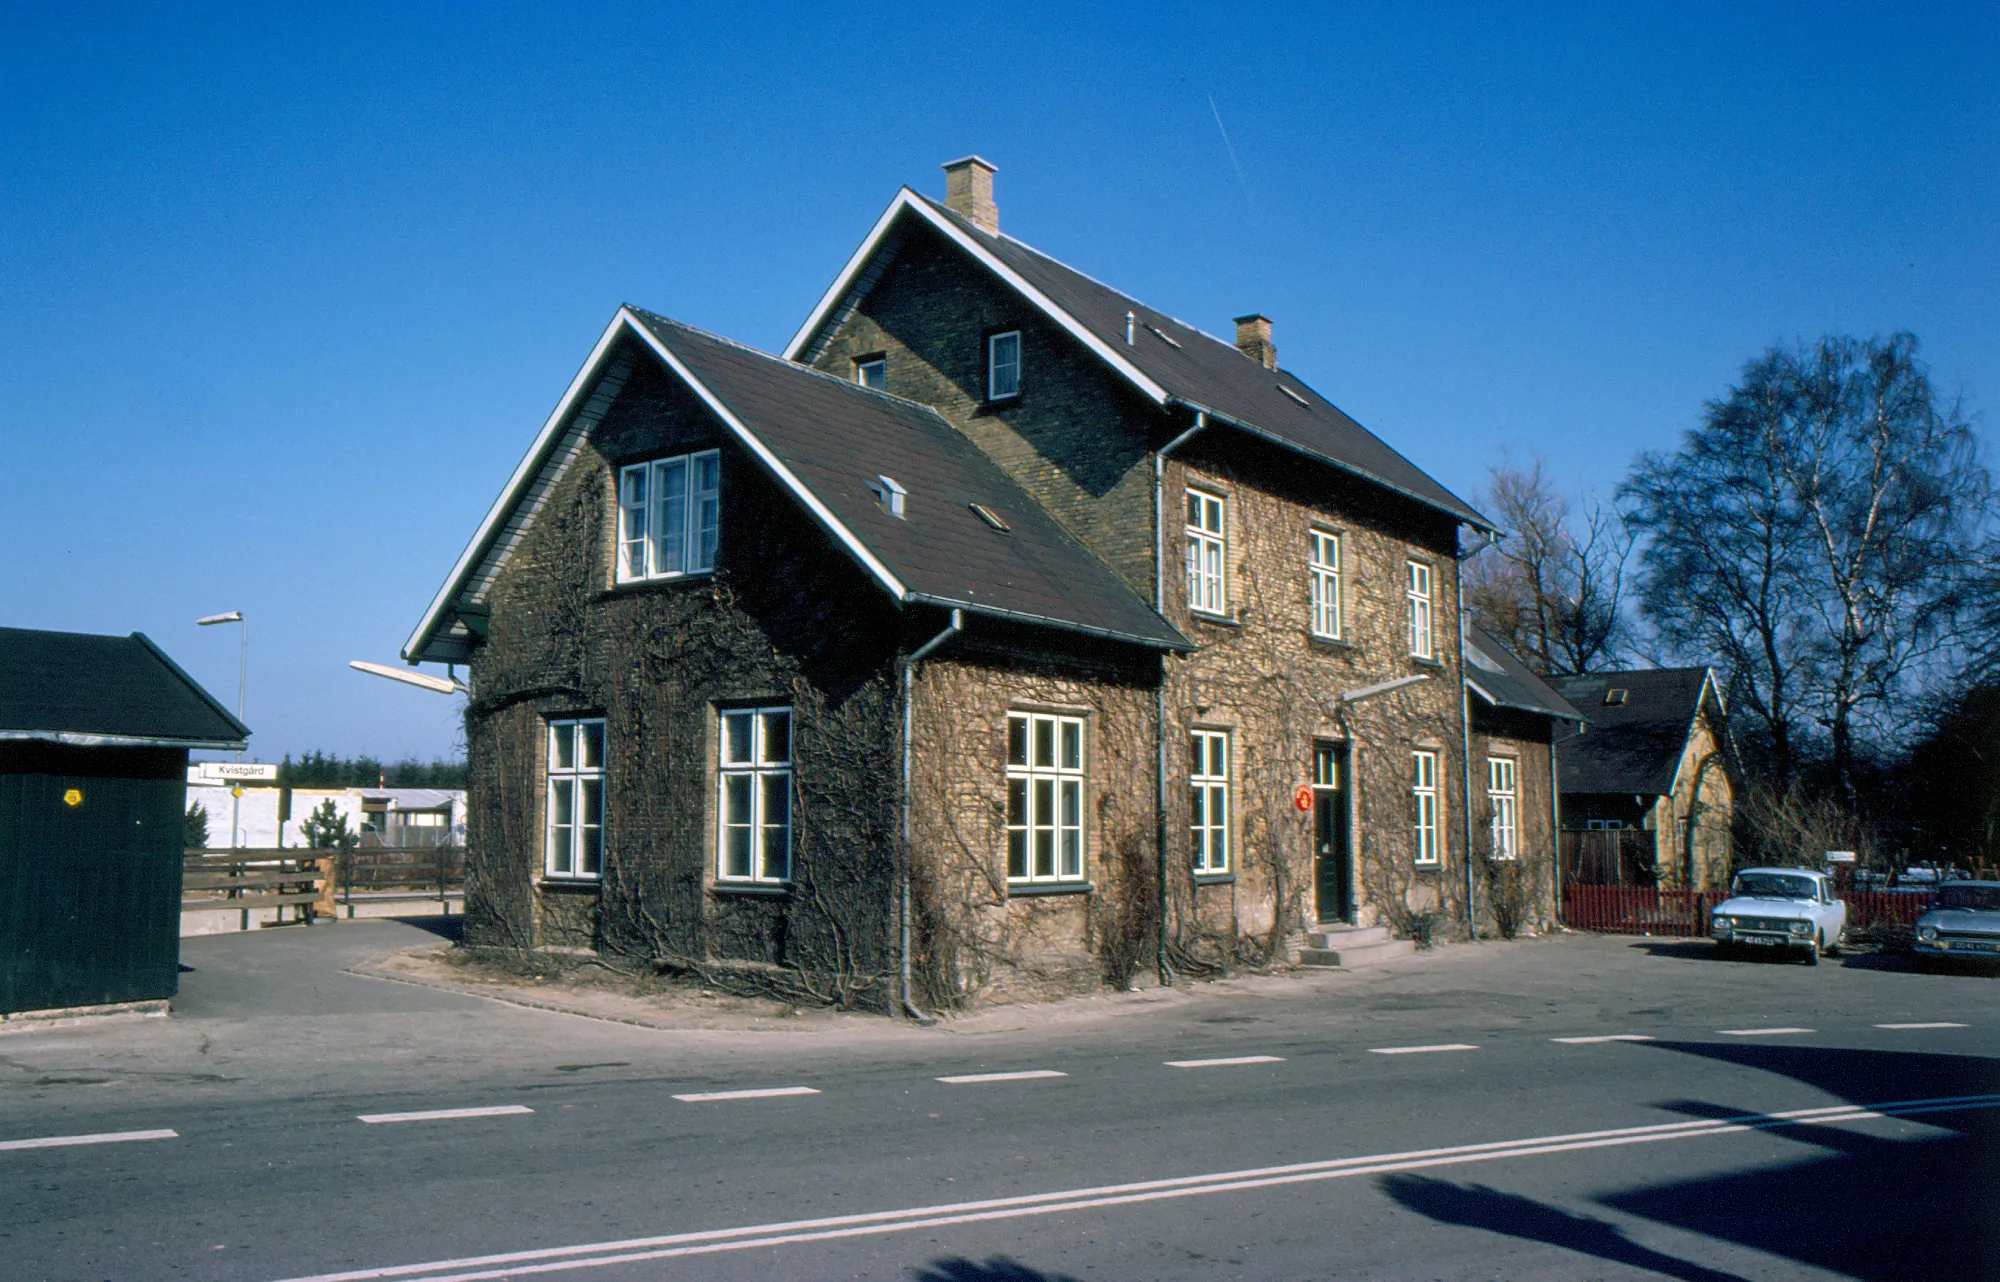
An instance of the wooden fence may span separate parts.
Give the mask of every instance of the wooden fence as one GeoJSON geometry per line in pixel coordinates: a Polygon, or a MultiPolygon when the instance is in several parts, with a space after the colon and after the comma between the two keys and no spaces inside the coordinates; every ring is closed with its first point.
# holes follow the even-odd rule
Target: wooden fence
{"type": "Polygon", "coordinates": [[[276,908],[274,924],[353,917],[356,904],[433,902],[444,912],[453,898],[463,893],[466,854],[462,846],[374,847],[346,851],[283,849],[188,850],[184,852],[181,912],[239,910],[243,929],[248,929],[252,913],[276,908]]]}
{"type": "Polygon", "coordinates": [[[364,847],[337,853],[337,899],[351,918],[355,904],[432,901],[444,905],[464,891],[465,851],[461,845],[405,847],[364,847]]]}
{"type": "Polygon", "coordinates": [[[276,908],[276,921],[283,922],[289,912],[295,922],[309,922],[316,916],[332,917],[334,892],[333,859],[329,853],[284,849],[232,849],[222,853],[191,849],[184,852],[181,910],[188,911],[238,910],[243,914],[242,923],[247,929],[250,912],[276,908]]]}
{"type": "MultiPolygon", "coordinates": [[[[1628,886],[1572,884],[1564,886],[1560,920],[1568,928],[1594,932],[1689,937],[1706,936],[1708,912],[1729,896],[1726,890],[1684,891],[1628,886]]],[[[1839,895],[1848,906],[1848,930],[1855,931],[1883,924],[1910,926],[1929,907],[1930,895],[1921,893],[1842,891],[1839,895]]]]}

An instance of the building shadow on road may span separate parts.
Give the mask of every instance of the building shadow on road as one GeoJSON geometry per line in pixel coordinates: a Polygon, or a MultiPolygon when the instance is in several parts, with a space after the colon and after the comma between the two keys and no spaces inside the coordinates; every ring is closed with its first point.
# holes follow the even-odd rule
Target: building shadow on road
{"type": "Polygon", "coordinates": [[[1080,1282],[1070,1275],[1043,1272],[1007,1257],[995,1256],[981,1262],[961,1257],[953,1257],[936,1260],[910,1275],[913,1282],[1080,1282]]]}
{"type": "Polygon", "coordinates": [[[1463,1185],[1428,1177],[1400,1174],[1383,1177],[1378,1184],[1394,1201],[1440,1223],[1483,1229],[1522,1239],[1558,1246],[1619,1264],[1693,1282],[1743,1282],[1737,1275],[1717,1271],[1652,1249],[1630,1240],[1620,1228],[1606,1221],[1572,1213],[1531,1198],[1478,1185],[1463,1185]]]}
{"type": "MultiPolygon", "coordinates": [[[[1963,1097],[2000,1094],[2000,1061],[1976,1056],[1767,1044],[1664,1042],[1640,1043],[1648,1051],[1697,1056],[1793,1079],[1855,1106],[1933,1099],[1941,1106],[1903,1121],[1865,1121],[1777,1126],[1769,1131],[1810,1147],[1796,1162],[1618,1191],[1595,1199],[1615,1211],[1822,1269],[1862,1278],[1995,1277],[2000,1253],[2000,1110],[1963,1097]]],[[[1380,1185],[1398,1203],[1440,1222],[1480,1228],[1682,1278],[1718,1279],[1727,1276],[1633,1243],[1617,1226],[1516,1195],[1434,1179],[1390,1175],[1380,1185]]],[[[1720,1100],[1675,1100],[1660,1106],[1694,1118],[1738,1118],[1763,1111],[1720,1100]]],[[[1727,1139],[1704,1137],[1687,1143],[1721,1144],[1727,1139]]]]}

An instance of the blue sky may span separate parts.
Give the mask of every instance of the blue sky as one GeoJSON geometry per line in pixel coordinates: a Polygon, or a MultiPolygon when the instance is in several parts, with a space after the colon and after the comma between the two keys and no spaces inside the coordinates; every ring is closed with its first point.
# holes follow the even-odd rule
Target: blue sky
{"type": "Polygon", "coordinates": [[[1912,329],[1944,387],[1964,392],[1990,444],[2000,366],[2000,8],[1737,4],[1709,7],[1117,6],[900,7],[869,12],[742,5],[271,7],[10,6],[0,78],[0,624],[111,633],[144,630],[226,701],[235,693],[235,630],[194,628],[196,616],[236,608],[249,614],[251,752],[453,756],[457,702],[349,672],[347,659],[390,660],[614,308],[627,300],[768,349],[780,348],[900,184],[941,195],[940,162],[974,151],[994,161],[1005,230],[1214,334],[1249,309],[1273,316],[1282,361],[1451,487],[1470,493],[1502,450],[1544,455],[1565,485],[1610,489],[1638,450],[1670,446],[1746,361],[1774,341],[1912,329]]]}

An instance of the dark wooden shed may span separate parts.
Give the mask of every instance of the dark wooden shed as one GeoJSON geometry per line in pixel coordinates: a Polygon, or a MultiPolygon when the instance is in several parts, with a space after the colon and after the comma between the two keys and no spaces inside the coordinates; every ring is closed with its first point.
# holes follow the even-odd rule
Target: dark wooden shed
{"type": "Polygon", "coordinates": [[[176,992],[187,757],[191,749],[240,750],[250,732],[141,633],[125,637],[0,628],[0,1015],[167,999],[176,992]]]}

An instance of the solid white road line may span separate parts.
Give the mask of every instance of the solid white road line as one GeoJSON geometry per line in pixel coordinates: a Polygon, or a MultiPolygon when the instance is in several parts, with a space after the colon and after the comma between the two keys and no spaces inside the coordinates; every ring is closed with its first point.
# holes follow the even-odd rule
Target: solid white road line
{"type": "Polygon", "coordinates": [[[939,1205],[620,1240],[338,1272],[289,1279],[285,1282],[376,1282],[381,1279],[420,1278],[427,1282],[477,1282],[700,1254],[760,1248],[1024,1217],[1503,1159],[1842,1122],[1859,1118],[2000,1108],[2000,1093],[1826,1107],[1688,1121],[1339,1159],[939,1205]]]}
{"type": "Polygon", "coordinates": [[[1471,1044],[1453,1043],[1443,1044],[1380,1048],[1371,1048],[1370,1054],[1394,1055],[1477,1050],[1478,1046],[1471,1044]]]}
{"type": "Polygon", "coordinates": [[[1571,1037],[1559,1037],[1548,1039],[1555,1043],[1571,1045],[1584,1045],[1623,1042],[1646,1042],[1656,1040],[1652,1035],[1634,1034],[1615,1034],[1571,1037]]]}
{"type": "Polygon", "coordinates": [[[681,1094],[673,1095],[674,1099],[683,1102],[708,1102],[810,1095],[820,1094],[818,1089],[800,1086],[793,1087],[760,1088],[713,1092],[681,1094]]]}
{"type": "Polygon", "coordinates": [[[1968,1024],[1956,1022],[1917,1022],[1913,1023],[1879,1023],[1874,1026],[1879,1029],[1900,1031],[1913,1030],[1946,1029],[1967,1028],[1968,1024]]]}
{"type": "Polygon", "coordinates": [[[1764,1028],[1724,1029],[1716,1030],[1719,1035],[1740,1037],[1809,1034],[1817,1030],[1801,1027],[1770,1027],[1764,1028]]]}
{"type": "Polygon", "coordinates": [[[178,1138],[177,1132],[171,1129],[152,1130],[44,1137],[16,1140],[0,1141],[0,1151],[7,1151],[104,1144],[178,1138]]]}
{"type": "Polygon", "coordinates": [[[376,1124],[410,1122],[531,1114],[534,1110],[530,1107],[519,1105],[485,1107],[360,1115],[356,1119],[367,1124],[376,1124]]]}
{"type": "Polygon", "coordinates": [[[1165,1066],[1186,1069],[1263,1064],[1284,1062],[1282,1057],[1267,1055],[1250,1055],[1236,1057],[1172,1061],[1165,1062],[1165,1066]]]}
{"type": "Polygon", "coordinates": [[[934,1080],[949,1084],[972,1084],[1066,1077],[1066,1073],[1054,1070],[1028,1070],[967,1075],[941,1076],[934,1080]]]}

